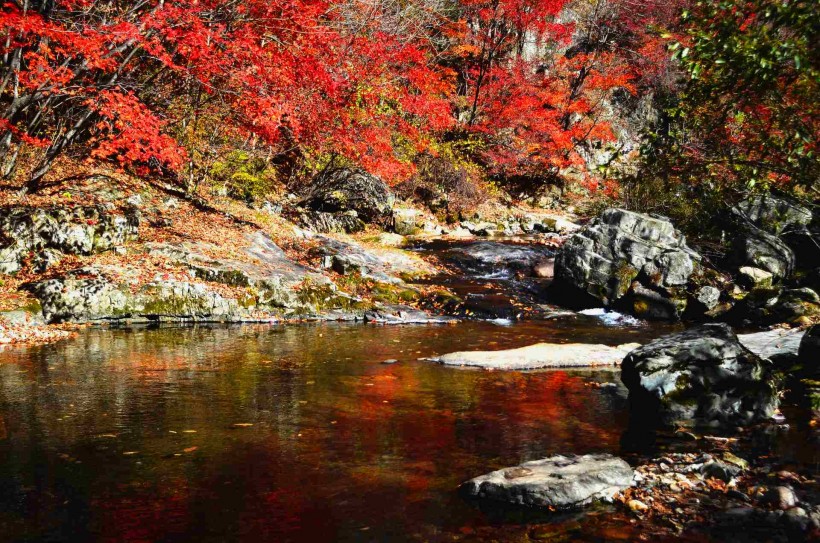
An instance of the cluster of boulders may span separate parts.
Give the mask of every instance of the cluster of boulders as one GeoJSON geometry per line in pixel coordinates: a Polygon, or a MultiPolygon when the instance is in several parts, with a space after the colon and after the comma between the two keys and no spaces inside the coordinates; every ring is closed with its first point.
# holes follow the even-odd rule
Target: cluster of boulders
{"type": "MultiPolygon", "coordinates": [[[[405,305],[411,288],[398,276],[405,274],[425,275],[432,271],[421,262],[395,252],[376,253],[354,243],[347,243],[302,231],[305,245],[318,254],[313,268],[295,262],[263,231],[249,232],[229,250],[201,240],[146,242],[138,237],[142,220],[157,228],[171,226],[178,203],[173,197],[158,205],[143,201],[140,194],[125,198],[120,195],[102,199],[102,203],[83,205],[67,201],[65,205],[44,208],[8,207],[0,210],[0,273],[18,273],[24,265],[34,272],[43,272],[68,255],[92,255],[112,250],[122,257],[120,265],[98,263],[81,266],[23,285],[37,298],[36,317],[50,323],[191,321],[242,322],[300,318],[342,320],[358,319],[392,323],[438,321],[405,305]],[[342,274],[354,273],[379,283],[394,285],[399,292],[387,291],[368,300],[342,292],[322,268],[330,268],[342,274]]],[[[389,208],[378,212],[387,217],[389,208]]]]}
{"type": "Polygon", "coordinates": [[[21,269],[25,260],[31,258],[32,269],[41,273],[68,254],[88,255],[121,247],[126,242],[136,238],[140,220],[139,209],[130,205],[119,211],[112,205],[85,206],[81,205],[74,207],[55,206],[50,208],[12,207],[0,210],[0,273],[13,274],[21,269]]]}
{"type": "MultiPolygon", "coordinates": [[[[580,508],[597,501],[618,502],[639,518],[654,518],[677,533],[702,530],[708,518],[709,530],[733,537],[733,529],[751,529],[749,540],[806,541],[820,534],[820,508],[812,479],[787,471],[774,471],[770,461],[762,460],[754,466],[728,449],[739,439],[717,436],[699,437],[692,432],[707,429],[712,433],[737,432],[741,427],[772,420],[780,401],[778,385],[784,380],[776,369],[788,367],[792,379],[810,381],[820,378],[820,325],[804,332],[763,332],[737,337],[727,324],[706,324],[687,331],[662,337],[628,353],[622,364],[622,380],[628,389],[632,421],[646,431],[664,427],[676,430],[674,435],[690,443],[698,441],[702,452],[671,452],[656,458],[640,461],[635,468],[622,459],[608,454],[553,456],[494,471],[467,481],[460,488],[470,498],[554,511],[580,508]]],[[[453,353],[455,357],[481,353],[453,353]]]]}
{"type": "Polygon", "coordinates": [[[804,325],[820,315],[819,277],[820,245],[817,229],[819,221],[808,208],[784,198],[766,195],[747,199],[732,208],[730,228],[736,232],[721,271],[709,267],[667,218],[619,209],[608,209],[597,219],[567,239],[556,258],[554,291],[558,302],[578,307],[609,307],[645,318],[672,320],[682,319],[707,320],[713,319],[767,325],[783,322],[804,325]]]}
{"type": "Polygon", "coordinates": [[[579,226],[561,217],[546,213],[530,214],[519,213],[490,220],[477,215],[473,215],[451,225],[443,225],[435,218],[416,208],[398,205],[395,196],[388,185],[378,177],[360,170],[344,168],[337,168],[319,174],[302,194],[294,197],[288,213],[302,226],[316,233],[352,233],[362,231],[369,223],[404,236],[453,236],[506,237],[533,234],[568,234],[577,230],[579,226]]]}

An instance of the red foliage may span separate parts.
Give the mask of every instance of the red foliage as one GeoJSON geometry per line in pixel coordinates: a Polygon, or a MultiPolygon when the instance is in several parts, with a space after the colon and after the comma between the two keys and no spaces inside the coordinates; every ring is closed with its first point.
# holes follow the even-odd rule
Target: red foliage
{"type": "Polygon", "coordinates": [[[128,165],[159,166],[178,172],[189,158],[179,142],[187,119],[168,118],[168,105],[191,96],[206,96],[197,103],[219,103],[220,123],[257,137],[271,146],[298,146],[314,153],[336,152],[388,178],[400,176],[407,168],[395,150],[396,137],[422,149],[428,137],[453,122],[447,98],[450,88],[447,71],[436,68],[420,40],[403,40],[380,29],[378,14],[368,12],[361,22],[340,14],[337,3],[327,1],[251,0],[240,3],[211,0],[150,1],[134,5],[110,0],[58,0],[53,9],[27,10],[17,3],[6,3],[0,12],[0,33],[3,37],[2,53],[13,59],[2,91],[5,117],[14,134],[49,138],[56,152],[84,136],[96,144],[95,155],[114,158],[128,165]]]}

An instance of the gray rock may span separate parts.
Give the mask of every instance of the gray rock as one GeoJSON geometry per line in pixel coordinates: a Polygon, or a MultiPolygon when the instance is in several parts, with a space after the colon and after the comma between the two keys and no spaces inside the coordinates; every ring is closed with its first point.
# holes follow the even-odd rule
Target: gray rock
{"type": "Polygon", "coordinates": [[[742,425],[770,418],[778,404],[777,391],[771,381],[767,364],[759,357],[743,346],[729,326],[724,324],[706,324],[686,331],[662,337],[629,353],[622,363],[622,380],[630,392],[630,402],[634,416],[665,425],[687,424],[704,425],[742,425]]]}
{"type": "Polygon", "coordinates": [[[168,320],[227,321],[266,320],[272,315],[306,314],[318,311],[317,302],[332,305],[335,287],[328,278],[291,261],[279,247],[263,232],[249,235],[244,259],[216,259],[209,255],[217,252],[214,247],[204,242],[147,244],[150,253],[190,269],[190,281],[159,277],[147,282],[138,281],[140,270],[129,268],[82,268],[58,277],[35,283],[29,288],[40,301],[45,319],[49,322],[71,322],[168,320]],[[246,293],[241,299],[225,297],[219,291],[194,279],[244,288],[246,293]]]}
{"type": "Polygon", "coordinates": [[[366,225],[358,216],[356,212],[334,213],[315,211],[307,211],[299,214],[298,219],[298,223],[302,226],[318,233],[352,233],[359,232],[365,229],[366,225]]]}
{"type": "Polygon", "coordinates": [[[633,289],[633,282],[637,281],[645,288],[655,290],[663,298],[673,298],[671,291],[676,288],[685,287],[700,257],[686,245],[685,239],[674,227],[668,219],[650,216],[619,209],[608,209],[592,224],[569,238],[557,255],[555,269],[557,284],[571,286],[606,306],[611,306],[627,296],[633,289]]]}
{"type": "Polygon", "coordinates": [[[465,482],[461,487],[462,492],[471,497],[506,502],[511,504],[564,510],[582,507],[596,501],[611,500],[615,495],[633,484],[635,473],[624,460],[607,454],[591,454],[580,456],[567,456],[559,455],[492,472],[465,482]]]}
{"type": "Polygon", "coordinates": [[[749,334],[739,334],[737,337],[741,344],[761,358],[776,361],[782,359],[792,359],[797,356],[805,332],[798,329],[775,329],[749,334]]]}
{"type": "Polygon", "coordinates": [[[477,273],[483,273],[524,272],[528,274],[536,264],[552,257],[552,250],[543,246],[514,244],[492,241],[481,241],[462,245],[457,245],[448,251],[446,258],[462,269],[477,273]]]}
{"type": "Polygon", "coordinates": [[[707,310],[711,310],[715,308],[719,302],[721,292],[718,288],[711,286],[704,286],[697,291],[695,295],[696,300],[707,310]]]}
{"type": "Polygon", "coordinates": [[[773,284],[773,274],[765,270],[749,266],[744,266],[739,268],[738,273],[739,271],[738,283],[749,289],[771,288],[773,284]]]}
{"type": "Polygon", "coordinates": [[[554,258],[549,258],[538,261],[533,267],[532,272],[533,276],[540,278],[550,278],[554,277],[554,258]]]}
{"type": "Polygon", "coordinates": [[[743,471],[739,466],[723,462],[713,460],[705,463],[701,466],[700,471],[705,477],[718,479],[728,483],[729,482],[743,471]]]}
{"type": "Polygon", "coordinates": [[[318,212],[335,213],[353,211],[357,213],[358,218],[367,223],[385,224],[390,217],[394,201],[394,196],[386,184],[380,179],[363,171],[343,168],[329,171],[319,175],[313,182],[301,202],[302,206],[318,212]]]}
{"type": "Polygon", "coordinates": [[[748,198],[735,206],[733,212],[756,227],[778,236],[788,231],[809,225],[812,220],[812,213],[808,208],[789,200],[769,194],[765,194],[748,198]]]}
{"type": "Polygon", "coordinates": [[[247,236],[247,245],[243,250],[248,259],[216,259],[209,255],[217,252],[215,247],[203,242],[152,244],[148,244],[151,253],[187,267],[200,279],[240,287],[249,287],[253,293],[253,300],[247,302],[251,305],[269,309],[276,308],[289,310],[304,309],[311,305],[300,299],[299,292],[300,288],[307,283],[317,288],[334,289],[332,282],[326,277],[318,273],[292,261],[276,243],[264,232],[259,231],[247,236]]]}
{"type": "Polygon", "coordinates": [[[420,212],[414,209],[402,209],[393,209],[393,231],[398,234],[403,235],[414,235],[419,233],[423,227],[423,217],[420,212]]]}
{"type": "Polygon", "coordinates": [[[122,213],[110,210],[112,206],[90,206],[43,208],[13,207],[0,210],[0,273],[14,273],[20,270],[24,259],[33,253],[35,271],[43,271],[61,259],[63,254],[86,255],[109,250],[137,237],[140,215],[136,208],[128,208],[122,213]]]}
{"type": "Polygon", "coordinates": [[[747,266],[759,268],[772,274],[776,280],[781,280],[790,276],[795,267],[795,255],[791,248],[775,236],[757,228],[749,228],[734,239],[734,260],[740,267],[747,266]]]}
{"type": "Polygon", "coordinates": [[[566,344],[556,344],[540,343],[520,348],[495,351],[471,351],[455,352],[432,358],[429,360],[450,366],[470,366],[488,369],[511,370],[522,370],[555,367],[587,367],[619,364],[628,353],[640,345],[635,343],[612,347],[607,345],[574,343],[566,344]]]}
{"type": "Polygon", "coordinates": [[[125,283],[115,283],[107,279],[95,269],[81,269],[63,277],[42,281],[33,285],[32,290],[41,302],[45,319],[49,322],[85,322],[131,320],[135,321],[166,320],[214,321],[231,320],[242,320],[242,316],[247,314],[236,300],[226,299],[201,284],[181,281],[160,281],[152,282],[134,291],[125,283]]]}
{"type": "Polygon", "coordinates": [[[397,275],[402,274],[408,274],[420,276],[432,274],[435,270],[425,262],[414,255],[400,250],[387,250],[369,249],[358,243],[339,240],[324,236],[316,236],[311,239],[318,241],[319,245],[315,250],[322,262],[323,267],[329,267],[341,275],[346,275],[354,272],[359,273],[364,277],[386,283],[399,284],[404,282],[397,275]]]}
{"type": "Polygon", "coordinates": [[[366,323],[390,325],[405,324],[450,324],[459,321],[456,318],[445,316],[432,315],[420,310],[405,306],[389,306],[365,312],[363,319],[366,323]]]}

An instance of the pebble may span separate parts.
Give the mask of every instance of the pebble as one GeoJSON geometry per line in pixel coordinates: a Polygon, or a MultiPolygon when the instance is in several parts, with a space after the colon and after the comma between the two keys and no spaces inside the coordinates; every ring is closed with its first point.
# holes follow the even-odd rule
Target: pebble
{"type": "Polygon", "coordinates": [[[648,510],[649,506],[643,502],[636,499],[632,499],[627,502],[627,506],[634,512],[643,512],[648,510]]]}
{"type": "Polygon", "coordinates": [[[380,363],[387,365],[394,364],[398,362],[398,360],[396,359],[387,359],[380,363]]]}

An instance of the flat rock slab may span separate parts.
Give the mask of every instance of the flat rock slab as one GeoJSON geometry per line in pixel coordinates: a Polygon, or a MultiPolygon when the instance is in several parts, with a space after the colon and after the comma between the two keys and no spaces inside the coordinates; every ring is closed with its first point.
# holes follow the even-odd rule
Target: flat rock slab
{"type": "Polygon", "coordinates": [[[567,456],[559,455],[492,472],[465,482],[461,487],[462,492],[471,497],[506,502],[511,504],[562,510],[578,508],[599,500],[611,500],[619,492],[633,485],[635,473],[628,463],[621,459],[608,454],[591,454],[580,456],[567,456]]]}
{"type": "Polygon", "coordinates": [[[583,344],[579,343],[561,344],[540,343],[520,348],[495,351],[468,351],[449,353],[429,360],[451,366],[471,366],[489,369],[510,370],[521,370],[545,368],[605,366],[618,365],[629,352],[641,345],[636,343],[626,344],[615,347],[598,344],[583,344]]]}
{"type": "Polygon", "coordinates": [[[742,345],[762,358],[770,359],[785,356],[797,356],[801,341],[805,334],[805,330],[795,329],[786,330],[782,329],[776,329],[767,331],[748,334],[738,334],[738,339],[742,345]]]}

